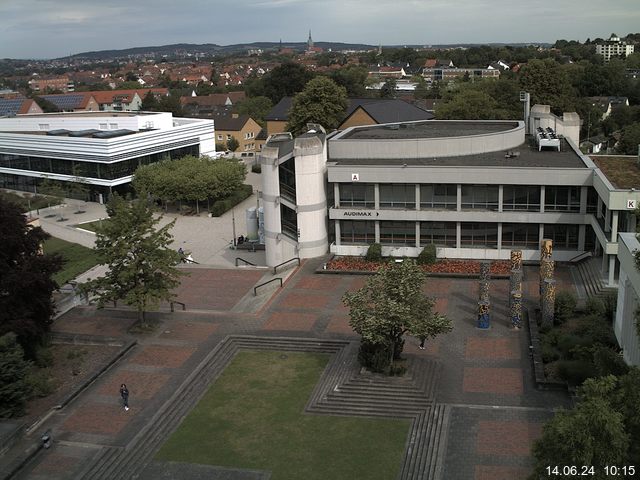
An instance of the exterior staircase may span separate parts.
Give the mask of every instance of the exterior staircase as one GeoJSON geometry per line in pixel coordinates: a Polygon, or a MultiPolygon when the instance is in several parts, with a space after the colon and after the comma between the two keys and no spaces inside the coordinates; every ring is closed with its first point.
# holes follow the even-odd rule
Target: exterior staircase
{"type": "Polygon", "coordinates": [[[601,258],[590,258],[581,261],[573,265],[574,273],[574,277],[582,286],[584,290],[584,294],[586,298],[603,297],[616,291],[616,287],[609,287],[606,285],[607,281],[601,272],[600,267],[601,258]]]}

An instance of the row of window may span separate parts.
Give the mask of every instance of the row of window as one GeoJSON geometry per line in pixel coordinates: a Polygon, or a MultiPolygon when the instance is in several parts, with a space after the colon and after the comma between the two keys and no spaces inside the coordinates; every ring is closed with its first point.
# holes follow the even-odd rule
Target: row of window
{"type": "Polygon", "coordinates": [[[189,155],[199,156],[199,145],[194,145],[129,159],[109,164],[104,163],[90,162],[42,157],[26,156],[7,154],[0,154],[0,167],[57,174],[70,175],[89,178],[112,180],[133,175],[138,166],[151,164],[164,160],[173,160],[189,155]]]}
{"type": "MultiPolygon", "coordinates": [[[[498,248],[498,223],[481,223],[461,222],[461,233],[460,240],[462,248],[498,248]]],[[[501,238],[502,248],[516,247],[530,249],[538,249],[540,238],[538,224],[503,223],[501,238]]],[[[420,245],[433,244],[443,247],[457,247],[457,229],[456,222],[419,222],[420,245]]],[[[380,243],[384,245],[416,246],[416,222],[398,221],[379,221],[380,243]]],[[[340,224],[340,240],[342,244],[370,244],[375,242],[375,221],[360,221],[342,220],[340,224]]],[[[544,238],[552,238],[555,247],[561,249],[577,249],[579,225],[553,224],[545,224],[544,229],[544,238]]]]}
{"type": "MultiPolygon", "coordinates": [[[[541,197],[541,186],[504,185],[502,207],[504,211],[540,211],[541,197]]],[[[497,211],[499,206],[499,187],[495,185],[461,185],[461,208],[465,210],[472,209],[497,211]]],[[[457,210],[457,184],[428,184],[420,186],[420,208],[457,210]]],[[[416,189],[414,184],[379,184],[379,208],[416,209],[416,189]]],[[[546,186],[545,191],[545,211],[580,212],[580,186],[546,186]]],[[[340,207],[352,207],[375,208],[374,184],[339,184],[340,207]]],[[[594,211],[597,204],[597,193],[592,189],[593,193],[589,192],[588,201],[589,210],[594,211]]]]}

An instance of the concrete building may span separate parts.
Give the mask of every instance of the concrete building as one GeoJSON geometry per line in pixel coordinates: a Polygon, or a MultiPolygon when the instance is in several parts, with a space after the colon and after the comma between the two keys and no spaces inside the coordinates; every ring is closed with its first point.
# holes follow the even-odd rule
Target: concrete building
{"type": "Polygon", "coordinates": [[[91,190],[93,200],[105,200],[113,190],[126,190],[137,167],[162,160],[179,158],[188,154],[197,155],[215,153],[214,121],[196,119],[174,118],[171,113],[80,112],[27,115],[0,119],[0,187],[35,192],[44,178],[61,181],[73,181],[78,175],[82,177],[91,190]]]}
{"type": "Polygon", "coordinates": [[[620,237],[618,257],[621,268],[620,269],[616,315],[614,323],[614,331],[619,344],[623,351],[624,360],[631,365],[640,366],[640,333],[636,324],[637,312],[640,306],[640,273],[636,267],[635,252],[640,251],[640,244],[635,233],[621,233],[620,237]]]}
{"type": "Polygon", "coordinates": [[[608,40],[601,44],[596,44],[596,54],[603,56],[606,64],[613,57],[619,56],[624,57],[634,53],[634,45],[622,41],[616,34],[612,34],[608,40]]]}
{"type": "Polygon", "coordinates": [[[323,133],[308,133],[297,139],[284,135],[271,136],[261,156],[265,214],[267,261],[274,265],[295,256],[306,257],[330,252],[340,255],[363,255],[371,243],[382,243],[384,256],[417,256],[425,244],[436,244],[439,258],[507,259],[512,248],[522,249],[524,260],[538,260],[540,239],[554,239],[554,260],[567,261],[586,252],[602,257],[602,269],[612,286],[617,283],[617,232],[635,230],[634,202],[640,201],[640,183],[635,191],[625,183],[617,184],[608,179],[601,166],[619,165],[619,159],[600,157],[596,163],[578,150],[580,119],[575,113],[567,113],[561,118],[550,113],[548,106],[533,106],[528,121],[422,121],[355,127],[327,136],[323,133]],[[326,212],[327,222],[320,220],[326,212]]]}

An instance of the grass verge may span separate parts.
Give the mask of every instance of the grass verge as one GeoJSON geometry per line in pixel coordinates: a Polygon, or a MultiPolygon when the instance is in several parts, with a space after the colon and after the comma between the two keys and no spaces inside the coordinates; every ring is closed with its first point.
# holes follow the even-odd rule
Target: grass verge
{"type": "Polygon", "coordinates": [[[304,407],[328,360],[327,355],[286,352],[241,351],[156,455],[159,460],[205,464],[272,471],[272,480],[316,479],[349,480],[363,478],[370,480],[396,478],[400,468],[410,424],[410,420],[373,418],[342,417],[304,414],[304,407]]]}
{"type": "Polygon", "coordinates": [[[45,253],[50,254],[58,253],[64,258],[64,264],[62,270],[53,277],[60,286],[61,286],[88,270],[99,263],[97,255],[94,250],[75,243],[68,242],[58,238],[52,237],[44,242],[43,249],[45,253]]]}

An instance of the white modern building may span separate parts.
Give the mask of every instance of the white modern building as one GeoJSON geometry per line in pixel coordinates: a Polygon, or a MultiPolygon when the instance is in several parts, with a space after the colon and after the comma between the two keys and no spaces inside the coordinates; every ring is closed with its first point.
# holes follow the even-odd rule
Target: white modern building
{"type": "Polygon", "coordinates": [[[91,190],[93,200],[105,200],[114,189],[123,190],[127,188],[137,167],[166,159],[174,159],[189,155],[215,154],[214,122],[210,120],[174,118],[171,113],[141,112],[74,112],[74,113],[22,115],[0,119],[0,187],[35,192],[43,179],[70,181],[82,177],[91,190]]]}
{"type": "Polygon", "coordinates": [[[612,57],[625,57],[634,53],[634,45],[622,41],[616,34],[612,34],[608,40],[601,44],[596,44],[596,54],[603,56],[606,64],[612,57]]]}
{"type": "Polygon", "coordinates": [[[640,272],[636,266],[634,253],[640,249],[640,244],[635,233],[621,233],[620,238],[618,256],[620,264],[620,270],[616,316],[614,324],[614,330],[619,344],[623,350],[624,359],[628,364],[640,366],[640,332],[636,325],[636,320],[640,306],[640,272]]]}
{"type": "Polygon", "coordinates": [[[618,232],[635,230],[634,208],[640,197],[640,185],[631,185],[632,177],[613,173],[634,167],[636,159],[624,157],[586,157],[577,148],[580,120],[574,112],[560,118],[550,113],[548,106],[532,107],[528,121],[423,121],[354,127],[327,135],[317,129],[296,139],[286,135],[271,136],[261,154],[267,261],[272,266],[295,256],[312,257],[330,252],[339,255],[363,255],[373,242],[382,244],[383,256],[417,256],[425,245],[436,244],[439,258],[507,259],[512,249],[522,249],[524,260],[538,260],[540,239],[554,239],[554,260],[567,261],[589,252],[602,258],[602,270],[612,287],[617,281],[618,232]]]}

